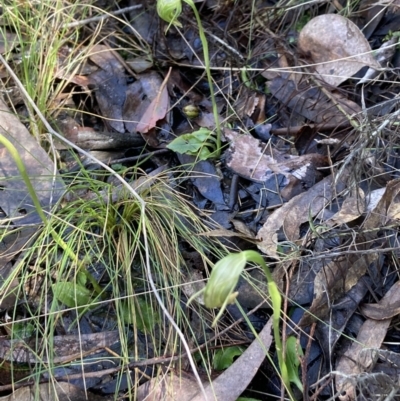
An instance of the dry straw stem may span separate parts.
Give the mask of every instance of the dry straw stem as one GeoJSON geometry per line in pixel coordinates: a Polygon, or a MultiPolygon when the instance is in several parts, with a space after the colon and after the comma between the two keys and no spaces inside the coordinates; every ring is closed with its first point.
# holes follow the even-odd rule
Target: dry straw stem
{"type": "MultiPolygon", "coordinates": [[[[147,235],[147,230],[145,222],[146,208],[146,203],[132,187],[126,182],[124,178],[107,165],[65,138],[53,129],[23,86],[21,82],[2,55],[0,55],[0,61],[9,73],[18,87],[25,99],[37,114],[48,132],[75,150],[101,166],[120,182],[134,197],[139,203],[143,225],[142,225],[145,254],[145,264],[147,276],[151,288],[158,303],[164,314],[176,331],[180,338],[185,350],[194,375],[203,394],[206,395],[203,384],[199,375],[193,358],[190,351],[190,348],[182,332],[177,324],[166,308],[159,294],[154,282],[151,271],[150,262],[149,247],[147,235]]],[[[207,398],[205,395],[205,401],[207,398]]]]}

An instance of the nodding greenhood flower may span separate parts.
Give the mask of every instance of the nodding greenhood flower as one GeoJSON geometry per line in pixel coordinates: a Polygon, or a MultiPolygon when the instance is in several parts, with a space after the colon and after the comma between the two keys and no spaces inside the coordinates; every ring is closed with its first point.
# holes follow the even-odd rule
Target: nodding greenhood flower
{"type": "Polygon", "coordinates": [[[243,253],[238,253],[236,254],[230,254],[217,262],[212,270],[209,280],[204,291],[204,300],[205,306],[209,308],[224,307],[228,304],[234,303],[235,300],[238,293],[233,291],[236,287],[241,274],[246,265],[247,260],[243,253]]]}
{"type": "Polygon", "coordinates": [[[178,21],[178,17],[179,17],[182,11],[182,0],[157,0],[157,12],[160,17],[171,25],[174,25],[182,28],[182,24],[178,21]]]}
{"type": "Polygon", "coordinates": [[[222,315],[228,304],[234,303],[239,292],[233,292],[246,265],[247,261],[246,252],[240,252],[242,253],[230,254],[228,255],[216,263],[213,268],[208,282],[204,289],[195,294],[189,299],[188,304],[195,298],[204,292],[204,303],[207,308],[221,308],[213,323],[213,327],[222,315]]]}
{"type": "Polygon", "coordinates": [[[207,308],[221,308],[213,323],[213,327],[222,315],[227,305],[235,302],[238,292],[234,292],[241,274],[246,266],[247,262],[253,262],[259,264],[264,270],[267,279],[273,293],[278,295],[275,296],[277,309],[280,312],[280,294],[273,280],[268,268],[260,254],[251,250],[233,254],[229,254],[225,257],[216,263],[212,270],[208,283],[203,289],[195,294],[189,299],[188,304],[195,298],[204,292],[204,303],[207,308]]]}

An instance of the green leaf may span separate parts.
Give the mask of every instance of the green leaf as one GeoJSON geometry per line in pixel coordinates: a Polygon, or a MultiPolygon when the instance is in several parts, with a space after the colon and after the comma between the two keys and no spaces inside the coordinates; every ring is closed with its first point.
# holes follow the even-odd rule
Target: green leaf
{"type": "Polygon", "coordinates": [[[136,298],[135,303],[133,309],[129,302],[123,301],[122,304],[122,315],[125,323],[134,325],[140,330],[144,332],[152,332],[156,324],[160,322],[160,318],[158,314],[154,309],[153,303],[147,301],[145,298],[136,298]]]}
{"type": "Polygon", "coordinates": [[[37,331],[37,327],[33,324],[29,322],[17,322],[12,324],[12,338],[15,339],[23,339],[28,338],[34,335],[37,331]]]}
{"type": "Polygon", "coordinates": [[[233,363],[234,358],[241,355],[244,351],[243,347],[236,346],[232,346],[227,348],[221,349],[216,352],[215,355],[213,362],[213,366],[215,370],[223,370],[231,366],[233,363]]]}
{"type": "Polygon", "coordinates": [[[212,152],[205,146],[203,146],[197,156],[199,160],[206,160],[211,156],[212,152]]]}
{"type": "Polygon", "coordinates": [[[240,397],[236,400],[239,401],[260,401],[260,400],[252,398],[244,397],[240,397]]]}
{"type": "Polygon", "coordinates": [[[92,291],[81,285],[72,282],[68,282],[59,282],[52,285],[53,294],[56,299],[67,306],[71,308],[86,305],[90,303],[92,299],[92,291]]]}
{"type": "Polygon", "coordinates": [[[167,145],[167,148],[175,152],[182,154],[187,154],[195,156],[198,156],[200,160],[206,160],[215,150],[215,139],[212,135],[210,130],[205,128],[200,128],[199,130],[192,133],[182,135],[178,137],[172,141],[167,145]],[[212,152],[211,150],[207,148],[211,148],[212,152]]]}
{"type": "Polygon", "coordinates": [[[77,273],[76,280],[77,284],[82,286],[84,287],[87,283],[87,276],[84,272],[80,271],[77,273]]]}
{"type": "Polygon", "coordinates": [[[304,355],[301,347],[297,343],[297,339],[293,336],[288,336],[286,343],[286,361],[289,378],[290,382],[295,384],[299,389],[301,391],[303,391],[302,383],[299,377],[300,356],[304,355]]]}

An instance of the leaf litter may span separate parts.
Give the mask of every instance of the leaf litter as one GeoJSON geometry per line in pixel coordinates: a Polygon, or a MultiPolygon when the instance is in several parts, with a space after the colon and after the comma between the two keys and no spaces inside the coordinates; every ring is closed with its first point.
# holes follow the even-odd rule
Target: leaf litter
{"type": "MultiPolygon", "coordinates": [[[[184,176],[172,172],[162,176],[165,181],[200,210],[209,229],[203,236],[216,239],[236,250],[258,247],[269,263],[282,292],[288,294],[286,311],[292,310],[281,329],[295,336],[305,355],[293,362],[293,382],[303,385],[303,394],[297,393],[297,399],[326,399],[337,396],[344,400],[363,399],[356,394],[375,394],[376,384],[366,385],[363,378],[384,364],[383,341],[395,338],[395,320],[399,310],[397,295],[399,193],[398,120],[398,66],[397,32],[393,32],[393,21],[398,24],[400,15],[390,4],[379,5],[379,18],[369,12],[368,2],[361,1],[357,12],[342,16],[337,4],[319,3],[294,8],[281,6],[279,13],[261,3],[197,1],[209,42],[219,121],[224,128],[224,149],[221,159],[213,159],[215,122],[208,84],[204,78],[202,45],[195,25],[173,27],[165,34],[163,23],[157,18],[153,1],[143,4],[143,13],[126,12],[129,23],[121,26],[121,20],[108,18],[101,30],[112,27],[111,40],[90,46],[79,44],[84,65],[65,69],[67,57],[60,52],[55,78],[68,84],[51,104],[64,106],[49,116],[67,138],[90,152],[102,151],[100,158],[117,169],[135,169],[144,155],[142,176],[127,172],[131,187],[149,192],[157,185],[158,173],[184,165],[184,176]],[[169,146],[173,138],[178,138],[178,147],[169,146]],[[334,379],[336,392],[326,383],[334,379]],[[132,71],[129,65],[143,65],[132,71]],[[158,157],[157,150],[169,152],[158,157]]],[[[3,240],[1,274],[3,285],[1,307],[9,313],[16,302],[32,306],[44,279],[26,280],[28,302],[15,292],[21,279],[14,268],[35,236],[25,225],[40,223],[31,200],[8,153],[3,148],[0,205],[6,230],[22,229],[3,240]]],[[[45,210],[50,213],[65,202],[84,199],[88,205],[98,199],[107,204],[118,204],[124,190],[103,188],[69,197],[61,198],[71,179],[61,179],[53,160],[38,141],[3,104],[0,119],[3,133],[18,149],[45,210]]],[[[216,340],[217,348],[239,340],[252,345],[217,378],[203,384],[210,399],[236,400],[247,388],[246,396],[258,398],[256,372],[269,377],[261,399],[281,395],[279,376],[269,366],[263,366],[264,352],[260,347],[252,357],[247,354],[257,345],[247,323],[241,323],[241,330],[216,340]]],[[[185,381],[166,383],[177,378],[172,365],[139,387],[139,378],[124,373],[124,381],[137,380],[137,396],[158,399],[203,399],[189,373],[185,381]],[[166,382],[155,392],[160,379],[166,382]]],[[[95,311],[81,309],[92,300],[87,282],[57,282],[67,288],[84,290],[85,296],[58,297],[52,285],[55,299],[81,313],[79,330],[73,335],[78,344],[89,344],[91,336],[112,331],[94,328],[95,311]]],[[[118,386],[118,369],[106,379],[99,368],[90,373],[98,375],[99,383],[80,381],[78,385],[105,395],[113,391],[120,396],[128,387],[118,386]]],[[[160,346],[146,331],[162,321],[156,319],[141,328],[140,358],[153,364],[150,350],[160,346]]],[[[182,274],[184,287],[207,276],[215,258],[191,264],[194,274],[182,274]]],[[[18,39],[6,28],[1,53],[14,54],[11,64],[17,70],[18,39]]],[[[266,314],[271,311],[267,302],[249,318],[261,336],[268,327],[266,314]]],[[[193,347],[207,344],[207,338],[193,315],[193,330],[185,332],[193,347]]],[[[67,311],[55,329],[56,338],[62,341],[73,326],[67,311]]],[[[22,114],[30,112],[19,97],[10,97],[8,104],[22,114]]],[[[61,161],[72,156],[68,146],[57,146],[61,161]]],[[[90,21],[81,28],[81,40],[98,23],[90,21]]],[[[247,311],[257,307],[249,294],[245,302],[247,311]]],[[[4,358],[12,348],[9,337],[3,343],[4,358]]],[[[250,269],[246,275],[257,288],[256,273],[250,269]]],[[[101,263],[94,270],[94,274],[107,275],[101,263]]],[[[233,306],[223,323],[236,318],[233,306]]],[[[267,349],[273,340],[269,333],[263,340],[267,349]]],[[[99,166],[91,165],[92,174],[103,174],[99,166]]],[[[197,314],[206,312],[199,303],[193,307],[197,314]]],[[[191,229],[191,224],[183,219],[176,224],[191,229]]],[[[185,22],[194,17],[185,9],[185,22]]],[[[136,320],[128,319],[124,322],[127,328],[136,320]]],[[[205,373],[205,367],[198,361],[197,368],[205,373]]],[[[391,381],[390,373],[379,379],[391,381]]],[[[78,364],[86,361],[74,354],[78,364]]],[[[115,318],[108,317],[103,322],[115,322],[115,318]]],[[[267,301],[268,291],[260,285],[267,301]]],[[[182,242],[176,245],[183,249],[188,245],[182,242]]],[[[74,167],[85,171],[78,161],[74,167]]],[[[143,303],[143,311],[153,304],[143,303]]],[[[94,243],[97,232],[88,241],[94,243]]],[[[181,351],[172,350],[173,358],[181,351]]]]}

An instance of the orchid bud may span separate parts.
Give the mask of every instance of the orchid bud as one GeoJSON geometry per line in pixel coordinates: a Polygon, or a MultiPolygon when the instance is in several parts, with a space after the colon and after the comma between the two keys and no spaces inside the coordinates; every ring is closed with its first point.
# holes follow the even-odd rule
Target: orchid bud
{"type": "Polygon", "coordinates": [[[181,0],[157,0],[157,12],[160,18],[161,18],[167,22],[171,25],[174,25],[182,28],[182,24],[178,21],[178,17],[179,17],[182,11],[182,4],[181,0]]]}

